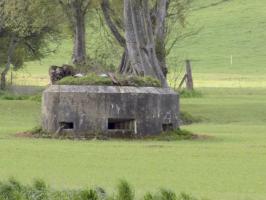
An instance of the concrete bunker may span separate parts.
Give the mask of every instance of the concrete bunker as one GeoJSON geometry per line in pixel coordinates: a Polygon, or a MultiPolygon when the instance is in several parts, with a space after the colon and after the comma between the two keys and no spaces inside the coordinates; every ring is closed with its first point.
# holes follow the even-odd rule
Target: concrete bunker
{"type": "Polygon", "coordinates": [[[163,131],[167,131],[172,130],[178,127],[179,105],[179,98],[178,94],[168,88],[144,87],[112,86],[78,86],[52,85],[44,91],[42,102],[42,125],[44,130],[51,133],[66,132],[74,133],[72,135],[84,136],[89,133],[97,132],[109,136],[140,136],[155,135],[159,134],[163,131]]]}

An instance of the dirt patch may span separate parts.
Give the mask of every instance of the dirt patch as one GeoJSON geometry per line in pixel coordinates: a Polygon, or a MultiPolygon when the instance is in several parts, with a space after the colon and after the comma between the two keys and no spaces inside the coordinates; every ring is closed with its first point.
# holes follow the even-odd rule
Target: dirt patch
{"type": "Polygon", "coordinates": [[[193,134],[193,137],[192,135],[191,140],[210,140],[215,138],[213,136],[203,135],[199,135],[193,134]]]}
{"type": "Polygon", "coordinates": [[[24,138],[32,138],[35,136],[31,134],[33,133],[27,132],[19,132],[21,133],[17,133],[16,132],[15,137],[24,138]]]}

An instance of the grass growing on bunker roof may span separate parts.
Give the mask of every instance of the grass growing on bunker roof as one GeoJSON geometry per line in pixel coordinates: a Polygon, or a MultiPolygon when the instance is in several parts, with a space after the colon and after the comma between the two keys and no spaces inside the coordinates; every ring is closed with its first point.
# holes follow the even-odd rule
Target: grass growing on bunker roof
{"type": "Polygon", "coordinates": [[[91,73],[92,74],[87,74],[86,76],[78,78],[70,76],[62,79],[57,82],[58,85],[97,85],[112,86],[116,85],[123,86],[145,87],[161,87],[160,81],[156,79],[148,76],[143,77],[135,76],[126,76],[116,75],[115,77],[117,80],[119,84],[114,84],[110,77],[104,77],[91,73]]]}

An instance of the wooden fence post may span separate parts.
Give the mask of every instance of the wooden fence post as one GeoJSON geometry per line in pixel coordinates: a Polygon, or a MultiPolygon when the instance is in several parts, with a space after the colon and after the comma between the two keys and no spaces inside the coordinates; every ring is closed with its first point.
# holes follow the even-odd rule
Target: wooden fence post
{"type": "Polygon", "coordinates": [[[194,89],[193,82],[192,71],[191,64],[190,60],[186,60],[186,86],[187,90],[192,90],[194,89]]]}

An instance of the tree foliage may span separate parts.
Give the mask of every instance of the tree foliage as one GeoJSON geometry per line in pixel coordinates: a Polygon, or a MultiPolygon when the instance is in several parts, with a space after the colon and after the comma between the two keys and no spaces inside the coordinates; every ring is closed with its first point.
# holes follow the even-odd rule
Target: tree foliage
{"type": "Polygon", "coordinates": [[[57,22],[59,18],[56,14],[55,9],[56,5],[53,0],[23,0],[25,1],[17,0],[0,0],[0,17],[1,21],[0,38],[1,49],[0,54],[0,70],[2,67],[1,74],[1,88],[4,89],[6,85],[6,75],[12,65],[16,68],[21,67],[25,61],[39,59],[46,55],[49,51],[49,41],[58,41],[59,32],[57,22]]]}

